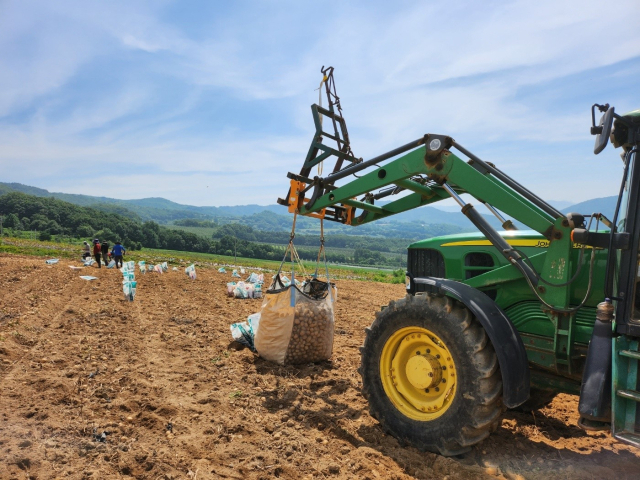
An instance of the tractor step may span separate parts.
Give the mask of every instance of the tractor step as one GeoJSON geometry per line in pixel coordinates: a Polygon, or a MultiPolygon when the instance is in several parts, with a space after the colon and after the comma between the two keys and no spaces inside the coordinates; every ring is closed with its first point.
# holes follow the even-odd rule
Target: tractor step
{"type": "Polygon", "coordinates": [[[640,340],[619,336],[614,341],[614,350],[617,354],[613,358],[613,388],[615,395],[612,401],[612,433],[615,438],[639,448],[640,446],[640,340]]]}
{"type": "Polygon", "coordinates": [[[623,350],[618,353],[622,356],[638,360],[640,360],[640,352],[633,351],[627,350],[623,350]]]}
{"type": "Polygon", "coordinates": [[[640,402],[640,392],[632,390],[619,390],[615,393],[619,396],[623,398],[633,400],[637,402],[640,402]]]}
{"type": "Polygon", "coordinates": [[[640,434],[624,431],[613,435],[615,438],[626,443],[636,447],[640,448],[640,434]]]}

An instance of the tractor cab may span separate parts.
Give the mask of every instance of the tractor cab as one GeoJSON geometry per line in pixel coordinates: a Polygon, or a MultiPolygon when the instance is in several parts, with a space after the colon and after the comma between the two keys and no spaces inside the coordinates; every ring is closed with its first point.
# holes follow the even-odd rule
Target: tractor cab
{"type": "Polygon", "coordinates": [[[640,448],[640,383],[639,379],[640,349],[640,171],[637,161],[637,152],[640,145],[640,109],[621,116],[615,114],[613,107],[595,105],[603,114],[596,132],[596,145],[594,150],[596,154],[603,150],[609,138],[615,148],[622,147],[621,157],[624,163],[624,171],[614,218],[615,231],[610,235],[605,281],[605,295],[613,301],[614,315],[611,326],[613,345],[611,376],[611,429],[614,437],[640,448]],[[619,238],[624,245],[615,247],[619,238]]]}

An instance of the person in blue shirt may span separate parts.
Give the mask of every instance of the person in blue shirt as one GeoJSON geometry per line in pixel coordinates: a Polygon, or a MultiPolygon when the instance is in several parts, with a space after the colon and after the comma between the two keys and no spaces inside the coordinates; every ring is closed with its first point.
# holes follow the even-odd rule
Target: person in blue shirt
{"type": "Polygon", "coordinates": [[[111,253],[116,263],[116,268],[119,268],[123,266],[123,255],[125,254],[126,250],[121,243],[122,242],[117,241],[113,247],[111,253]]]}

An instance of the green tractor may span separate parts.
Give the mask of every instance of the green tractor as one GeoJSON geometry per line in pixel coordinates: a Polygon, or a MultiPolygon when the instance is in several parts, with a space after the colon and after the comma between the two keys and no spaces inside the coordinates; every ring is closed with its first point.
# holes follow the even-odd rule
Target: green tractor
{"type": "Polygon", "coordinates": [[[386,431],[405,444],[446,455],[459,455],[487,437],[498,427],[505,408],[535,409],[549,402],[559,391],[579,395],[580,427],[591,430],[609,428],[615,438],[640,448],[640,390],[638,366],[640,361],[640,289],[635,290],[640,277],[640,167],[635,166],[640,140],[640,110],[620,116],[609,105],[593,105],[591,134],[596,135],[595,154],[602,152],[610,138],[615,148],[622,147],[624,171],[615,214],[611,220],[600,213],[561,213],[490,163],[482,160],[447,135],[430,134],[365,162],[353,154],[332,75],[333,68],[322,69],[328,106],[311,105],[316,131],[300,174],[289,173],[290,189],[286,198],[277,200],[292,212],[357,226],[452,197],[480,233],[439,237],[414,243],[408,248],[407,295],[383,308],[365,335],[360,371],[370,411],[386,431]],[[505,231],[498,232],[473,205],[460,198],[466,192],[498,218],[505,231]],[[311,177],[312,168],[329,159],[336,160],[332,172],[311,177]],[[520,231],[504,214],[530,229],[520,231]],[[596,110],[604,113],[596,126],[596,110]]]}

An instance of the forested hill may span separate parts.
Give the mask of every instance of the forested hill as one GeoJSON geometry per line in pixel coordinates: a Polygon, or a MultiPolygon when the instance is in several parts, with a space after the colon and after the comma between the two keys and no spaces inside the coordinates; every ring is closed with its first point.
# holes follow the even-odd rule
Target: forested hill
{"type": "Polygon", "coordinates": [[[616,196],[598,198],[579,203],[566,208],[561,211],[564,213],[572,213],[572,212],[584,214],[602,213],[610,219],[613,219],[617,198],[616,196]]]}
{"type": "MultiPolygon", "coordinates": [[[[259,231],[287,231],[291,225],[291,217],[281,205],[250,205],[211,207],[201,207],[179,204],[163,198],[148,198],[133,200],[121,200],[113,198],[51,192],[47,190],[18,183],[0,183],[0,195],[16,191],[40,197],[54,198],[78,205],[85,206],[107,213],[117,214],[139,221],[153,221],[157,223],[167,225],[185,220],[214,221],[220,224],[229,223],[241,223],[259,231]]],[[[458,211],[443,211],[433,207],[427,206],[399,214],[380,221],[355,228],[325,221],[325,227],[328,233],[360,236],[395,237],[419,239],[441,234],[475,231],[475,228],[465,216],[458,211]]],[[[563,209],[562,212],[577,212],[586,214],[600,211],[612,219],[616,197],[604,197],[583,202],[563,209]]],[[[298,227],[306,233],[316,233],[319,228],[318,221],[308,218],[299,218],[298,227]]],[[[500,223],[491,215],[484,216],[496,229],[501,229],[500,223]]],[[[479,211],[485,212],[480,205],[479,211]]]]}
{"type": "MultiPolygon", "coordinates": [[[[115,213],[107,212],[90,207],[83,207],[50,197],[39,197],[18,192],[11,192],[0,196],[0,210],[4,236],[21,236],[25,231],[38,232],[38,238],[45,240],[63,236],[84,240],[96,238],[102,241],[107,240],[111,245],[120,240],[128,250],[136,250],[144,247],[207,253],[273,260],[281,260],[289,236],[281,233],[259,231],[239,224],[216,225],[215,234],[209,237],[186,231],[164,227],[153,221],[145,222],[115,213]]],[[[365,237],[350,237],[346,239],[336,238],[327,242],[338,247],[336,252],[326,252],[329,262],[401,267],[403,262],[402,252],[409,239],[369,239],[365,237]]],[[[298,251],[302,259],[315,260],[317,256],[318,237],[306,239],[301,235],[298,251]],[[305,244],[313,247],[306,249],[305,244]]]]}
{"type": "MultiPolygon", "coordinates": [[[[121,241],[130,251],[144,247],[211,253],[227,254],[233,251],[234,238],[222,238],[218,240],[208,239],[192,233],[165,228],[152,221],[142,222],[114,213],[109,213],[89,207],[83,207],[50,197],[44,198],[17,192],[13,192],[0,196],[0,214],[3,218],[3,227],[6,235],[25,230],[38,231],[40,239],[49,239],[54,235],[63,235],[86,240],[93,238],[109,241],[112,245],[115,241],[121,241]]],[[[265,245],[255,245],[245,241],[238,241],[237,246],[238,254],[254,258],[280,259],[282,254],[280,249],[265,245]]]]}
{"type": "MultiPolygon", "coordinates": [[[[145,247],[243,256],[251,258],[280,259],[284,246],[287,242],[292,219],[282,206],[197,207],[178,204],[162,198],[151,198],[136,200],[119,200],[102,197],[56,193],[25,185],[0,183],[0,213],[4,218],[4,226],[9,232],[36,231],[43,240],[60,234],[80,239],[98,238],[112,243],[120,239],[130,250],[145,247]]],[[[401,267],[406,251],[406,245],[416,240],[454,233],[476,230],[461,212],[446,212],[430,207],[421,208],[356,228],[325,221],[325,234],[329,260],[334,262],[401,267]]],[[[301,258],[316,259],[319,221],[302,216],[297,223],[297,242],[301,258]]],[[[604,197],[565,208],[565,212],[591,213],[598,211],[612,218],[616,197],[604,197]]],[[[494,217],[486,217],[497,229],[501,227],[494,217]]]]}
{"type": "Polygon", "coordinates": [[[0,195],[12,192],[19,192],[40,197],[56,198],[76,205],[93,207],[95,209],[128,215],[143,220],[151,220],[161,223],[168,223],[176,219],[190,218],[209,219],[219,217],[225,217],[251,215],[266,210],[284,214],[283,207],[276,205],[267,206],[251,205],[214,207],[210,206],[201,207],[179,204],[166,199],[157,197],[129,200],[123,200],[106,197],[99,197],[86,195],[51,192],[47,190],[18,183],[0,183],[0,195]]]}
{"type": "MultiPolygon", "coordinates": [[[[89,206],[95,209],[110,213],[117,213],[135,219],[145,221],[151,220],[161,224],[170,224],[181,219],[211,220],[215,219],[222,223],[238,222],[247,224],[259,230],[278,230],[291,228],[291,216],[282,205],[247,205],[214,207],[210,206],[201,207],[179,204],[163,198],[147,198],[132,200],[122,200],[105,197],[51,192],[47,190],[18,183],[0,183],[0,195],[10,192],[20,192],[41,197],[54,198],[82,206],[89,206]],[[271,227],[265,226],[265,222],[271,222],[271,227]]],[[[459,212],[445,212],[432,207],[424,207],[396,215],[384,221],[376,222],[375,226],[367,225],[355,229],[351,227],[333,223],[327,225],[330,230],[337,233],[356,235],[372,235],[390,237],[423,238],[425,230],[440,230],[441,234],[476,230],[467,218],[459,212]]],[[[300,228],[313,230],[318,228],[318,221],[308,218],[300,218],[300,228]]],[[[496,228],[500,228],[500,224],[492,215],[486,215],[487,220],[496,228]]]]}

